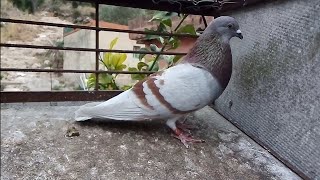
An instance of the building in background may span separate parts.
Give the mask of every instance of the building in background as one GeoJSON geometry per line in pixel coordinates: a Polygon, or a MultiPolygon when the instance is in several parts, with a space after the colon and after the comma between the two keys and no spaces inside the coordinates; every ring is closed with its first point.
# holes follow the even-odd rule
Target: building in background
{"type": "MultiPolygon", "coordinates": [[[[95,70],[95,52],[68,51],[64,51],[64,58],[63,69],[91,70],[95,70]]],[[[128,50],[137,50],[145,46],[142,44],[137,44],[135,40],[130,39],[128,33],[124,33],[107,31],[100,31],[99,36],[99,49],[109,49],[109,45],[112,40],[116,38],[119,38],[116,44],[113,49],[128,50]]],[[[64,34],[64,47],[90,48],[95,48],[95,30],[78,29],[74,29],[64,34]]],[[[64,73],[64,77],[68,83],[81,86],[81,82],[80,78],[89,75],[80,74],[64,73]]],[[[112,28],[116,29],[129,30],[128,26],[102,21],[99,21],[99,27],[104,28],[112,28]]],[[[127,53],[127,58],[125,62],[127,68],[136,65],[138,61],[137,55],[131,53],[127,53]]],[[[130,76],[126,75],[119,75],[117,78],[117,82],[121,85],[129,84],[131,80],[130,76]]],[[[90,20],[90,22],[83,25],[88,26],[95,26],[96,20],[90,20]]],[[[104,66],[100,64],[100,69],[104,71],[104,66]]],[[[103,57],[103,53],[101,53],[101,57],[103,57]]]]}

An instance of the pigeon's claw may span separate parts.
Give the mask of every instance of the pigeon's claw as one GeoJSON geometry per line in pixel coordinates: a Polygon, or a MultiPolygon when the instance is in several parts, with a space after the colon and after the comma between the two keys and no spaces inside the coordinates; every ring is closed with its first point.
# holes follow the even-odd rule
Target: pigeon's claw
{"type": "Polygon", "coordinates": [[[195,139],[188,133],[186,133],[179,129],[175,129],[177,130],[173,132],[176,133],[172,136],[178,139],[183,143],[186,148],[190,148],[189,147],[188,143],[201,143],[205,142],[204,140],[200,139],[195,139]]]}

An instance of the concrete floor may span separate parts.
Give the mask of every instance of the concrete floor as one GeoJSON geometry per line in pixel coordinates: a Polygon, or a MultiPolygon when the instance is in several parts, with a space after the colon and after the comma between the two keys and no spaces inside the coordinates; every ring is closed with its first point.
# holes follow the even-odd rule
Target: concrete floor
{"type": "Polygon", "coordinates": [[[135,179],[213,179],[217,180],[236,179],[247,180],[260,179],[283,179],[287,180],[300,178],[253,141],[213,110],[207,107],[189,116],[188,122],[196,125],[199,129],[193,131],[194,136],[204,139],[207,143],[193,144],[188,150],[176,139],[172,137],[169,129],[161,122],[103,122],[99,121],[73,122],[73,112],[79,107],[66,105],[51,106],[47,103],[22,104],[1,104],[1,179],[108,179],[112,180],[135,179]],[[79,131],[79,136],[69,137],[65,136],[68,130],[73,127],[79,131]]]}

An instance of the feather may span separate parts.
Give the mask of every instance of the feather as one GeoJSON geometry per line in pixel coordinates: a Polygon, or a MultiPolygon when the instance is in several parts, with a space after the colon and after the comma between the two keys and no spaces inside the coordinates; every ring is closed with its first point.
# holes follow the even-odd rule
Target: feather
{"type": "Polygon", "coordinates": [[[141,120],[146,119],[146,118],[148,114],[151,118],[151,114],[145,113],[140,107],[135,104],[133,99],[129,97],[132,97],[132,91],[126,91],[117,96],[114,97],[107,101],[101,103],[99,102],[90,103],[82,106],[75,112],[75,119],[78,121],[82,121],[94,118],[102,118],[118,120],[141,120]]]}

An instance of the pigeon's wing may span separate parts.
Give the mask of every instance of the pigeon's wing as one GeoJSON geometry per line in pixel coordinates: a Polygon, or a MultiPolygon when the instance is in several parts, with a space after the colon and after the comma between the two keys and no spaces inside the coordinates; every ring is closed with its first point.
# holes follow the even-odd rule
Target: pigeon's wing
{"type": "Polygon", "coordinates": [[[144,81],[138,83],[131,89],[138,98],[134,98],[134,102],[140,106],[141,108],[154,111],[163,118],[169,118],[176,115],[185,114],[194,111],[203,107],[210,103],[222,93],[222,89],[217,80],[204,68],[191,64],[185,63],[170,68],[164,71],[152,75],[144,81]]]}
{"type": "Polygon", "coordinates": [[[139,82],[127,91],[105,102],[99,104],[93,103],[82,106],[76,113],[76,120],[84,120],[94,118],[105,118],[119,120],[135,120],[168,118],[179,115],[185,114],[201,108],[210,103],[213,99],[219,95],[221,89],[218,83],[210,73],[204,69],[188,64],[181,64],[168,69],[162,72],[159,72],[150,76],[144,80],[139,82]]]}

